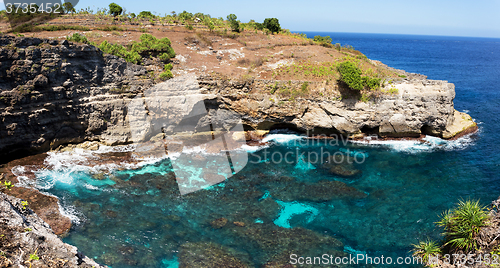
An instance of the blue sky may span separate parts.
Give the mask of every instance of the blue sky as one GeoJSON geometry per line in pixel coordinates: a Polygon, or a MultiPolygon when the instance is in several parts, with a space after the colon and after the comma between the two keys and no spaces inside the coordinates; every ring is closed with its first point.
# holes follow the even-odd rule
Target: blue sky
{"type": "MultiPolygon", "coordinates": [[[[292,0],[284,1],[262,0],[243,1],[229,0],[217,1],[197,0],[153,1],[131,1],[115,0],[128,11],[137,13],[143,10],[149,10],[163,15],[172,11],[181,12],[185,10],[193,13],[200,12],[207,13],[216,17],[225,17],[232,12],[244,23],[251,19],[262,21],[268,17],[275,17],[279,19],[282,27],[295,31],[353,32],[437,35],[491,37],[500,38],[500,0],[465,1],[461,0],[355,0],[292,0]]],[[[88,7],[106,7],[112,1],[92,0],[80,0],[76,9],[88,7]]]]}

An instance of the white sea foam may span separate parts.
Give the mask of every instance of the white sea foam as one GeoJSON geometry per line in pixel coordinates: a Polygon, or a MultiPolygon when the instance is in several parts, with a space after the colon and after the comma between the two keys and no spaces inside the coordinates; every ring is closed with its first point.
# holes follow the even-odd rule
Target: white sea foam
{"type": "Polygon", "coordinates": [[[286,144],[292,141],[296,140],[300,140],[305,138],[306,137],[294,134],[269,134],[261,141],[264,143],[273,141],[271,142],[273,142],[281,144],[286,144]]]}
{"type": "Polygon", "coordinates": [[[421,140],[376,140],[372,139],[356,140],[351,141],[351,143],[377,147],[385,147],[391,149],[395,151],[409,153],[415,153],[430,152],[438,150],[444,150],[448,151],[453,150],[459,150],[464,149],[474,143],[471,133],[455,140],[446,140],[428,135],[421,140]]]}

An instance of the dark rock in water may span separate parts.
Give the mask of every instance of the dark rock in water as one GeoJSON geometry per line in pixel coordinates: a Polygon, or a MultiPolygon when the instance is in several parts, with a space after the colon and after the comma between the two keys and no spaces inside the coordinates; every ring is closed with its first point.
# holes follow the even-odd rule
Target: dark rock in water
{"type": "Polygon", "coordinates": [[[232,223],[235,224],[233,225],[240,227],[244,227],[245,225],[245,223],[244,222],[236,221],[232,223]]]}
{"type": "Polygon", "coordinates": [[[351,187],[344,183],[339,181],[322,180],[318,183],[308,187],[306,189],[304,192],[304,196],[307,201],[311,201],[320,202],[331,200],[337,198],[363,198],[367,197],[367,194],[353,187],[351,187]]]}
{"type": "Polygon", "coordinates": [[[328,158],[328,162],[323,164],[321,168],[327,169],[329,173],[333,174],[338,176],[347,177],[355,176],[361,173],[361,170],[356,169],[354,165],[354,158],[349,156],[350,155],[336,153],[328,158]]]}
{"type": "Polygon", "coordinates": [[[249,263],[247,254],[238,252],[234,250],[214,243],[199,242],[197,243],[186,243],[181,246],[179,253],[179,268],[205,268],[209,267],[212,268],[242,268],[253,267],[249,263]]]}
{"type": "Polygon", "coordinates": [[[348,177],[355,176],[361,173],[361,171],[357,169],[355,169],[349,166],[337,165],[331,168],[330,168],[329,172],[335,175],[341,176],[344,177],[348,177]]]}
{"type": "Polygon", "coordinates": [[[303,201],[322,202],[336,199],[353,198],[365,198],[367,195],[363,192],[353,187],[349,186],[343,182],[337,181],[323,180],[316,183],[306,183],[295,180],[282,185],[270,188],[269,189],[271,196],[280,200],[288,202],[295,201],[303,201]]]}
{"type": "Polygon", "coordinates": [[[112,218],[116,218],[118,214],[116,214],[118,213],[112,210],[106,210],[104,214],[108,217],[112,218]]]}
{"type": "Polygon", "coordinates": [[[289,229],[280,227],[273,225],[254,224],[245,228],[238,228],[235,234],[239,235],[256,243],[258,247],[267,252],[273,254],[286,250],[291,250],[289,251],[304,249],[318,249],[324,246],[330,248],[339,248],[343,247],[342,242],[330,236],[317,233],[311,230],[300,228],[295,228],[289,229]]]}
{"type": "Polygon", "coordinates": [[[228,222],[229,221],[225,218],[220,218],[215,220],[210,223],[212,227],[212,228],[217,229],[219,229],[225,226],[228,222]]]}

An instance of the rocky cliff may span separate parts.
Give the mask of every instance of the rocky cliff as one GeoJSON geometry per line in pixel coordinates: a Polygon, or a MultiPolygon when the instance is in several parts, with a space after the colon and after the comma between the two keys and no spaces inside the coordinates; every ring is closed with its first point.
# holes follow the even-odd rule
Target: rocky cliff
{"type": "Polygon", "coordinates": [[[63,41],[33,38],[15,38],[3,35],[0,39],[0,116],[0,155],[3,160],[13,159],[16,153],[21,155],[45,151],[66,143],[75,143],[87,140],[99,140],[110,144],[127,142],[128,128],[124,125],[128,100],[144,89],[151,85],[152,81],[144,67],[128,63],[115,56],[103,56],[101,51],[95,47],[83,44],[76,45],[63,41]]]}
{"type": "Polygon", "coordinates": [[[41,219],[27,206],[23,205],[22,200],[0,193],[0,228],[1,232],[0,247],[0,266],[3,267],[96,267],[103,267],[78,252],[76,247],[63,243],[52,231],[49,225],[41,219]]]}
{"type": "MultiPolygon", "coordinates": [[[[104,55],[94,46],[38,38],[18,38],[3,36],[0,40],[0,74],[2,78],[0,85],[0,151],[3,159],[12,158],[16,153],[23,154],[45,151],[66,143],[77,143],[86,140],[99,141],[106,144],[119,144],[135,142],[129,126],[128,104],[138,96],[148,103],[151,98],[156,102],[162,103],[162,94],[150,96],[144,93],[156,83],[145,67],[128,63],[114,56],[104,55]]],[[[191,123],[201,129],[209,122],[222,126],[241,117],[245,130],[268,130],[272,128],[290,128],[314,134],[340,134],[361,137],[365,134],[376,134],[383,137],[409,137],[427,134],[448,138],[475,128],[475,123],[468,115],[455,111],[453,104],[455,93],[453,84],[442,81],[434,81],[419,77],[412,79],[401,79],[391,84],[394,94],[382,94],[372,101],[364,102],[346,94],[340,89],[336,92],[326,91],[325,82],[308,82],[306,86],[309,94],[297,94],[304,85],[304,81],[277,81],[258,79],[233,79],[212,75],[198,76],[198,83],[185,89],[177,89],[179,95],[204,94],[197,100],[205,102],[206,115],[196,117],[197,122],[191,123]]],[[[158,84],[156,90],[168,89],[172,83],[177,83],[176,78],[164,84],[158,84]]],[[[179,77],[179,81],[187,78],[179,77]]]]}

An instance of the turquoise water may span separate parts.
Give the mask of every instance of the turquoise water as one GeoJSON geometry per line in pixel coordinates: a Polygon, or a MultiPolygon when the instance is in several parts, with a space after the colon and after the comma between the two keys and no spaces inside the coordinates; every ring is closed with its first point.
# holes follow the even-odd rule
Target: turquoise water
{"type": "MultiPolygon", "coordinates": [[[[38,173],[39,183],[36,187],[60,197],[62,206],[73,215],[75,224],[65,241],[76,246],[86,255],[114,267],[177,267],[180,259],[194,248],[188,243],[215,243],[231,250],[233,255],[257,267],[271,260],[288,262],[290,253],[314,257],[326,253],[338,256],[361,253],[376,256],[406,257],[412,244],[426,238],[439,239],[440,230],[433,224],[444,210],[451,208],[460,198],[480,198],[484,205],[499,197],[500,189],[500,161],[497,142],[500,131],[498,122],[500,73],[500,40],[467,38],[347,34],[328,33],[336,42],[351,44],[371,58],[380,60],[393,67],[426,74],[432,79],[448,80],[456,85],[456,108],[461,111],[467,110],[479,123],[480,131],[476,134],[451,142],[430,138],[423,144],[412,142],[391,142],[373,145],[304,140],[292,134],[271,136],[269,147],[249,150],[249,161],[243,170],[224,182],[187,195],[180,195],[174,177],[170,160],[166,159],[135,169],[115,170],[108,176],[97,179],[89,174],[94,170],[86,167],[83,160],[77,165],[71,163],[71,156],[53,154],[47,164],[49,169],[38,173]],[[316,162],[315,156],[337,152],[364,160],[342,165],[349,170],[360,171],[350,178],[333,174],[325,159],[316,162]],[[227,223],[219,229],[214,224],[213,220],[227,218],[227,223]],[[277,154],[289,156],[289,161],[275,162],[277,154]],[[244,227],[232,222],[244,223],[244,227]]],[[[193,153],[193,161],[201,156],[193,153]]]]}

